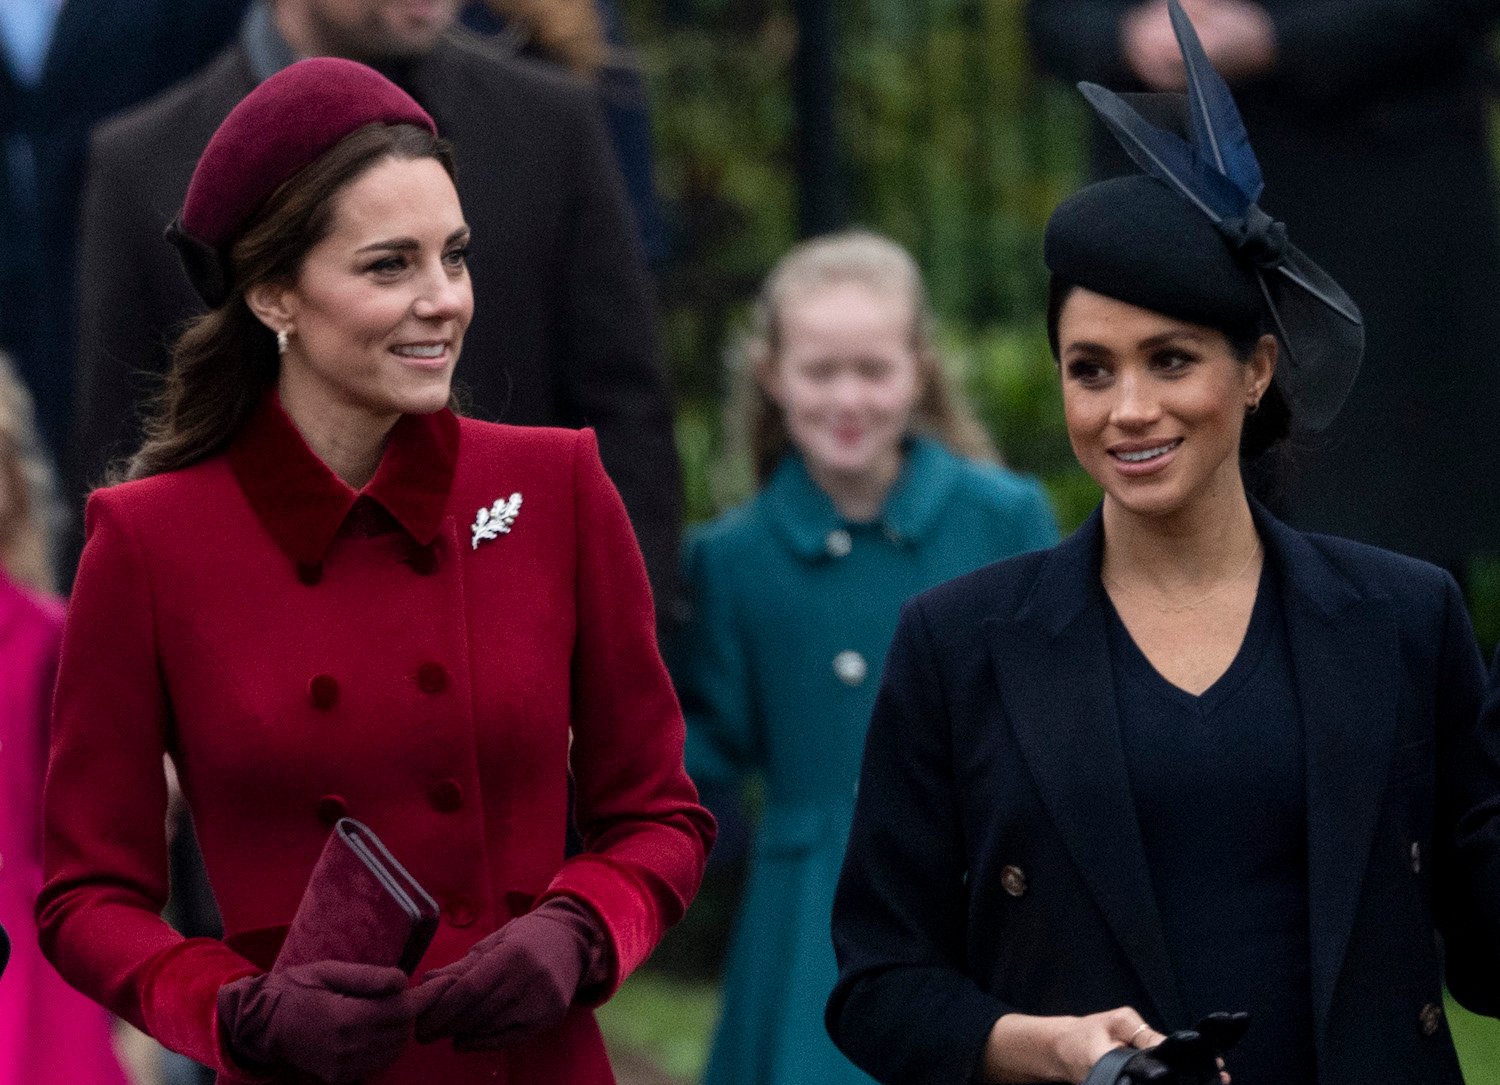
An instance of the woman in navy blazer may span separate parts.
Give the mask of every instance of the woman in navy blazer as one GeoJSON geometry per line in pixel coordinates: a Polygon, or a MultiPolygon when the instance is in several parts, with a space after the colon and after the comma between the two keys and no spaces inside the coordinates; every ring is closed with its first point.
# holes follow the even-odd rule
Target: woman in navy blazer
{"type": "MultiPolygon", "coordinates": [[[[1047,228],[1047,259],[1054,278],[1049,324],[1072,446],[1106,494],[1099,512],[1059,547],[1001,562],[915,598],[904,610],[869,731],[854,822],[832,918],[840,975],[825,1017],[838,1046],[880,1082],[1080,1082],[1116,1048],[1150,1048],[1209,1012],[1251,1010],[1250,1032],[1224,1059],[1236,1085],[1460,1085],[1462,1076],[1442,1011],[1443,970],[1457,999],[1483,1014],[1500,1009],[1500,733],[1477,722],[1485,675],[1457,584],[1439,568],[1364,545],[1291,531],[1247,496],[1243,471],[1262,467],[1294,420],[1314,429],[1331,419],[1357,367],[1361,343],[1358,309],[1260,210],[1248,147],[1237,150],[1209,71],[1194,98],[1221,112],[1187,157],[1098,87],[1086,91],[1145,161],[1181,167],[1096,184],[1064,202],[1047,228]]],[[[1174,11],[1192,69],[1191,25],[1174,11]]]]}

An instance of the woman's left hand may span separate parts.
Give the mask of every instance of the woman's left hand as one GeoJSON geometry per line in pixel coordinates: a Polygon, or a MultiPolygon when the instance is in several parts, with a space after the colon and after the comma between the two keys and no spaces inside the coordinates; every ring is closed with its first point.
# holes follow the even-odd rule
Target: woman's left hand
{"type": "Polygon", "coordinates": [[[450,1035],[458,1051],[494,1050],[559,1026],[573,1002],[581,984],[600,958],[602,938],[597,919],[584,906],[566,898],[552,898],[532,912],[511,921],[473,947],[465,957],[424,977],[419,989],[430,996],[426,1009],[416,1020],[416,1039],[425,1043],[450,1035]]]}

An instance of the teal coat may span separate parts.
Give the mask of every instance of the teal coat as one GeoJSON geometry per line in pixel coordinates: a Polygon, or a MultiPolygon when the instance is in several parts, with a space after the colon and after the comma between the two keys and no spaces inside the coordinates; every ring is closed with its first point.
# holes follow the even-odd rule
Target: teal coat
{"type": "Polygon", "coordinates": [[[833,1085],[871,1081],[836,1050],[823,1029],[823,1008],[837,976],[830,938],[832,900],[846,842],[866,729],[902,603],[918,592],[999,559],[1054,544],[1058,530],[1039,484],[1002,468],[961,459],[933,440],[914,438],[903,470],[875,523],[847,524],[793,453],[756,498],[701,528],[688,542],[685,573],[694,596],[693,618],[670,655],[688,721],[687,767],[700,783],[726,783],[757,773],[764,783],[764,807],[725,979],[724,1004],[705,1085],[833,1085]]]}

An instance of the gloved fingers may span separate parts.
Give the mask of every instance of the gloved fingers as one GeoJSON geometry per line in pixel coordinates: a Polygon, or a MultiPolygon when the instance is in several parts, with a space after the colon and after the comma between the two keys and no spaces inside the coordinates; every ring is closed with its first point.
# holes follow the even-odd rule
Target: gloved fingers
{"type": "Polygon", "coordinates": [[[543,973],[503,985],[470,1011],[454,1021],[450,1027],[456,1044],[475,1050],[487,1050],[509,1045],[540,1032],[547,1031],[560,1025],[571,1006],[571,998],[551,981],[551,977],[543,973]]]}
{"type": "Polygon", "coordinates": [[[408,982],[406,974],[399,968],[330,960],[301,965],[286,971],[286,978],[306,987],[319,988],[355,998],[370,999],[388,998],[399,994],[406,989],[408,982]]]}
{"type": "Polygon", "coordinates": [[[417,1036],[423,1043],[444,1035],[451,1035],[460,1021],[466,1020],[481,1006],[507,973],[509,961],[503,956],[487,958],[446,982],[446,987],[431,995],[417,1021],[417,1036]]]}

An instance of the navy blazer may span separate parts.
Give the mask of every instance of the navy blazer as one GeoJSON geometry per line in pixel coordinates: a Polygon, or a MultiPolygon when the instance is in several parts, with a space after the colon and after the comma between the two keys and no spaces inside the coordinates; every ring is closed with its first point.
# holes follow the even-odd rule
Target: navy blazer
{"type": "MultiPolygon", "coordinates": [[[[1099,513],[1054,549],[1009,559],[925,593],[906,605],[869,730],[854,824],[832,918],[841,977],[826,1009],[829,1032],[849,1057],[883,1082],[969,1083],[993,1022],[1004,1013],[1085,1014],[1131,1004],[1160,1030],[1190,1025],[1172,974],[1130,790],[1118,724],[1099,569],[1103,529],[1099,513]]],[[[1462,1078],[1442,1011],[1442,966],[1435,931],[1446,936],[1449,987],[1479,1013],[1500,1011],[1500,820],[1500,729],[1477,725],[1485,673],[1457,584],[1436,567],[1354,542],[1294,532],[1257,507],[1256,522],[1281,587],[1305,735],[1312,984],[1320,1085],[1404,1082],[1461,1085],[1462,1078]]]]}

